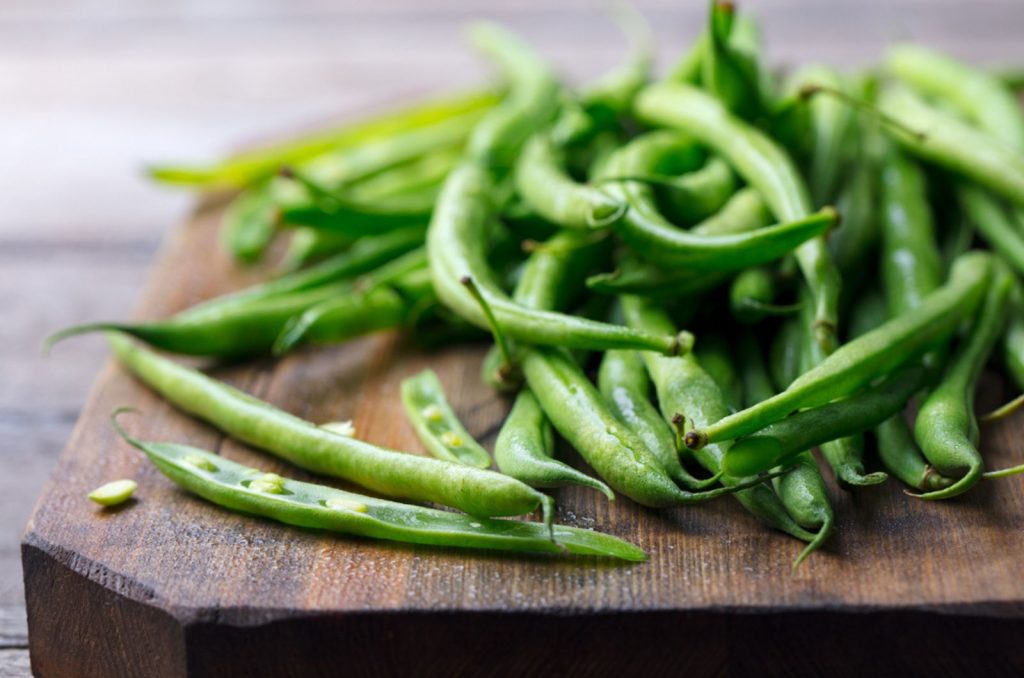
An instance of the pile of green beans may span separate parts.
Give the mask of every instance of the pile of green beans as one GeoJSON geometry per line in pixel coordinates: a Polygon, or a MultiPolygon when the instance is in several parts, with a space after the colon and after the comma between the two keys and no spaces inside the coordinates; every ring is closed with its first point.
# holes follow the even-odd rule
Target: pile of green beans
{"type": "Polygon", "coordinates": [[[377,495],[455,508],[459,513],[356,494],[258,471],[182,444],[144,442],[116,430],[176,484],[220,506],[294,525],[411,543],[645,559],[643,549],[608,535],[553,524],[555,498],[572,501],[567,486],[654,508],[695,504],[728,494],[767,526],[803,542],[796,565],[822,546],[836,527],[833,494],[902,483],[919,499],[947,499],[1024,469],[988,469],[973,396],[986,365],[1005,370],[1009,389],[1024,389],[1024,113],[1006,79],[919,45],[895,45],[877,67],[850,73],[811,63],[786,76],[763,61],[756,19],[727,0],[711,0],[704,30],[663,78],[654,73],[652,34],[640,14],[620,7],[616,16],[631,46],[625,64],[575,90],[524,40],[492,22],[473,24],[467,38],[500,73],[500,86],[411,106],[371,119],[243,154],[210,166],[163,166],[152,177],[170,185],[237,192],[224,211],[220,241],[228,266],[260,266],[268,279],[157,320],[91,323],[60,330],[46,341],[102,330],[124,368],[180,409],[305,471],[354,483],[377,495]],[[398,452],[357,439],[358,430],[310,423],[149,349],[225,361],[274,356],[305,346],[309,351],[389,329],[468,342],[494,340],[481,372],[484,383],[508,397],[510,409],[491,451],[463,424],[438,375],[428,368],[405,379],[395,393],[427,455],[398,452]],[[558,458],[559,440],[576,449],[582,464],[558,458]],[[497,520],[539,511],[543,522],[497,520]]]}

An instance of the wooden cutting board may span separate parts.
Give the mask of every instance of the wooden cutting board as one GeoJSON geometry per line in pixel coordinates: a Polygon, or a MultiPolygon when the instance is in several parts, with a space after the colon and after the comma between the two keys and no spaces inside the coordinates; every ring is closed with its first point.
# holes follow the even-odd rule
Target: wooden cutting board
{"type": "MultiPolygon", "coordinates": [[[[230,513],[177,489],[137,452],[116,438],[107,420],[116,407],[130,404],[143,412],[124,421],[142,439],[188,442],[247,464],[305,480],[310,475],[232,441],[170,407],[112,363],[104,366],[70,441],[28,524],[22,547],[33,670],[40,676],[411,675],[522,675],[546,672],[570,675],[742,674],[855,676],[887,664],[905,673],[1017,675],[1024,674],[1024,480],[989,481],[955,502],[927,503],[906,496],[895,482],[851,494],[829,486],[839,521],[836,536],[794,574],[790,566],[802,544],[764,527],[728,498],[700,506],[654,512],[623,498],[611,503],[592,490],[558,490],[559,522],[608,531],[642,546],[651,556],[645,564],[620,564],[590,558],[508,555],[396,544],[302,530],[230,513]],[[122,476],[138,480],[137,499],[115,510],[101,510],[85,498],[88,490],[122,476]]],[[[509,403],[480,383],[478,372],[484,346],[458,345],[425,354],[395,334],[215,370],[214,375],[315,423],[352,418],[362,439],[423,454],[398,402],[399,381],[429,364],[437,371],[462,421],[487,446],[491,446],[509,403]]],[[[252,282],[259,273],[234,270],[216,243],[223,199],[209,198],[165,245],[140,302],[140,318],[159,318],[207,297],[252,282]]],[[[1020,417],[985,429],[985,452],[992,466],[1021,463],[1020,417]]]]}

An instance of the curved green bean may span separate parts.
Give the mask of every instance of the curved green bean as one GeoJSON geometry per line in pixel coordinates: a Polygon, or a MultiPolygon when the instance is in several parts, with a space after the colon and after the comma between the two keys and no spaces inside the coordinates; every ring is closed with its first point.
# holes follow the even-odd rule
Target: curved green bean
{"type": "Polygon", "coordinates": [[[409,420],[423,445],[437,458],[478,468],[488,468],[491,464],[490,455],[476,442],[458,419],[448,402],[441,384],[435,372],[427,369],[402,381],[400,390],[402,402],[409,420]]]}
{"type": "Polygon", "coordinates": [[[659,336],[559,313],[533,309],[510,300],[497,283],[486,262],[487,241],[485,236],[488,220],[495,214],[491,203],[491,181],[485,169],[473,163],[465,163],[453,172],[447,181],[428,231],[428,253],[433,283],[439,299],[461,317],[480,327],[488,327],[488,322],[479,303],[461,281],[467,278],[473,280],[503,330],[509,337],[523,342],[592,349],[633,348],[675,354],[687,351],[692,343],[692,336],[685,332],[675,336],[659,336]]]}
{"type": "Polygon", "coordinates": [[[952,356],[944,376],[920,406],[914,428],[914,436],[925,457],[937,471],[948,477],[959,478],[955,483],[945,488],[916,495],[923,499],[943,499],[959,495],[971,488],[984,474],[984,463],[977,449],[979,434],[977,421],[973,411],[974,393],[978,377],[1008,318],[1009,296],[1014,283],[1011,274],[1001,266],[997,266],[984,301],[967,338],[952,356]]]}
{"type": "Polygon", "coordinates": [[[717,478],[702,480],[695,478],[682,466],[675,440],[675,434],[650,400],[651,383],[639,353],[632,351],[614,350],[605,352],[598,371],[598,389],[613,414],[635,434],[654,455],[671,478],[679,484],[692,489],[702,489],[718,482],[717,478]]]}
{"type": "Polygon", "coordinates": [[[610,500],[614,500],[614,493],[606,484],[554,458],[554,440],[551,425],[532,392],[524,387],[517,395],[513,406],[499,432],[494,449],[495,461],[502,472],[532,487],[547,488],[568,485],[579,485],[600,491],[610,500]]]}
{"type": "Polygon", "coordinates": [[[551,222],[567,228],[580,229],[593,229],[606,228],[623,215],[626,209],[625,205],[598,188],[576,182],[567,173],[564,152],[558,148],[545,131],[533,136],[527,143],[517,162],[515,175],[516,185],[524,200],[544,218],[551,222]]]}

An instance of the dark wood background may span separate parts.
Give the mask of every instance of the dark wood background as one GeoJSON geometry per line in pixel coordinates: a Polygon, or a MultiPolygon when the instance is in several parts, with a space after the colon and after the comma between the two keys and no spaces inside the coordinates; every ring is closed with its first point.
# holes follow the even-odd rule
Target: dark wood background
{"type": "MultiPolygon", "coordinates": [[[[200,3],[6,0],[0,7],[0,172],[6,186],[0,197],[0,439],[0,677],[28,671],[18,539],[50,467],[65,444],[90,384],[107,355],[102,342],[94,338],[67,343],[44,360],[37,349],[45,333],[73,322],[130,315],[152,256],[162,239],[185,215],[193,199],[149,186],[138,171],[149,160],[212,158],[228,149],[291,128],[313,125],[421,94],[479,80],[486,72],[459,40],[459,24],[482,11],[482,3],[395,0],[366,3],[328,1],[200,3]]],[[[847,66],[870,62],[885,44],[900,37],[923,40],[983,63],[1024,63],[1024,4],[1017,0],[955,1],[753,0],[745,4],[762,17],[770,56],[779,61],[817,60],[847,66]]],[[[599,72],[621,58],[620,38],[589,3],[489,2],[485,13],[524,32],[572,78],[599,72]]],[[[665,62],[700,28],[705,3],[666,1],[639,4],[655,25],[665,62]]]]}

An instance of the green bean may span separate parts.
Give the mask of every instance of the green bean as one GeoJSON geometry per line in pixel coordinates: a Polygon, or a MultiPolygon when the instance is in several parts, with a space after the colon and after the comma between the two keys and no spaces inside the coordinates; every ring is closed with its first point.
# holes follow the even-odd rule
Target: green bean
{"type": "Polygon", "coordinates": [[[450,118],[474,114],[478,117],[495,105],[497,97],[491,92],[477,92],[419,104],[332,130],[314,133],[305,137],[241,154],[219,163],[208,166],[156,166],[149,169],[150,176],[161,182],[207,189],[226,187],[245,187],[272,177],[284,166],[302,162],[328,152],[355,148],[361,145],[432,125],[450,118]]]}
{"type": "Polygon", "coordinates": [[[534,135],[526,145],[516,165],[516,185],[523,199],[544,218],[551,222],[567,228],[578,229],[593,229],[606,228],[623,215],[626,207],[598,188],[576,182],[567,173],[565,155],[553,142],[548,133],[542,132],[534,135]]]}
{"type": "Polygon", "coordinates": [[[882,189],[882,275],[890,316],[898,316],[920,305],[925,297],[940,286],[942,273],[941,255],[938,248],[932,216],[929,206],[923,172],[914,162],[895,149],[891,150],[882,167],[881,179],[882,189]]]}
{"type": "MultiPolygon", "coordinates": [[[[865,473],[864,460],[864,437],[859,431],[853,434],[822,442],[819,447],[822,455],[832,469],[838,483],[845,489],[875,485],[883,482],[888,478],[885,472],[865,473]]],[[[801,353],[802,361],[802,372],[806,372],[824,360],[826,356],[819,345],[814,341],[809,329],[811,321],[805,316],[802,323],[804,346],[801,353]]]]}
{"type": "Polygon", "coordinates": [[[1024,275],[1024,238],[1021,234],[1021,226],[1016,224],[1001,204],[982,189],[963,183],[957,190],[960,205],[973,226],[1001,257],[1008,264],[1020,275],[1024,275]]]}
{"type": "Polygon", "coordinates": [[[311,289],[332,283],[351,279],[375,269],[393,259],[423,244],[422,230],[404,229],[378,236],[361,238],[348,249],[304,270],[287,274],[266,282],[213,298],[189,308],[180,315],[199,316],[219,312],[227,308],[268,299],[274,297],[311,289]]]}
{"type": "Polygon", "coordinates": [[[1008,318],[1009,296],[1014,283],[1011,275],[1003,266],[996,266],[987,294],[968,336],[953,355],[942,379],[920,406],[914,428],[914,436],[925,457],[937,471],[946,476],[959,478],[952,486],[915,496],[925,499],[944,499],[958,495],[968,490],[983,476],[984,464],[977,447],[979,434],[977,421],[973,411],[974,393],[978,377],[1008,318]]]}
{"type": "Polygon", "coordinates": [[[495,167],[509,167],[522,144],[532,132],[551,120],[556,113],[559,88],[558,82],[542,59],[517,37],[495,23],[479,22],[469,26],[468,37],[474,47],[494,61],[510,84],[509,92],[499,105],[488,113],[473,129],[468,144],[469,157],[495,167]]]}
{"type": "Polygon", "coordinates": [[[728,272],[717,273],[682,271],[667,269],[639,261],[636,257],[627,255],[622,258],[615,270],[590,276],[586,282],[588,289],[603,294],[635,294],[657,298],[669,297],[671,298],[690,297],[717,287],[730,277],[728,272]]]}
{"type": "MultiPolygon", "coordinates": [[[[950,485],[953,481],[936,472],[926,461],[913,439],[907,422],[902,413],[898,413],[873,428],[879,458],[887,471],[908,486],[923,490],[941,489],[950,485]]],[[[852,336],[859,336],[881,325],[890,315],[885,298],[880,294],[873,293],[861,298],[852,310],[850,325],[852,336]]]]}
{"type": "MultiPolygon", "coordinates": [[[[827,540],[834,528],[834,516],[821,473],[809,451],[797,456],[796,463],[773,481],[778,498],[772,504],[781,502],[786,518],[803,528],[817,530],[816,534],[808,534],[804,539],[809,543],[794,561],[794,568],[798,566],[827,540]]],[[[773,396],[776,392],[763,359],[760,348],[750,333],[745,333],[741,338],[739,353],[743,386],[743,405],[748,407],[773,396]]]]}
{"type": "MultiPolygon", "coordinates": [[[[817,205],[831,204],[835,199],[845,169],[850,138],[855,118],[852,110],[847,103],[831,96],[814,96],[807,101],[813,143],[807,169],[807,174],[812,204],[817,205]]],[[[791,85],[795,90],[804,87],[822,87],[830,90],[846,92],[847,86],[842,76],[833,69],[823,66],[810,66],[802,69],[793,77],[791,85]]]]}
{"type": "Polygon", "coordinates": [[[994,76],[924,46],[901,44],[889,49],[885,67],[925,95],[948,100],[983,129],[998,137],[1015,149],[1024,150],[1024,119],[1017,96],[994,76]]]}
{"type": "Polygon", "coordinates": [[[285,353],[302,344],[319,345],[341,343],[350,339],[380,331],[414,324],[424,312],[433,308],[436,300],[433,293],[429,273],[425,268],[408,272],[389,283],[372,286],[366,289],[347,290],[322,301],[293,316],[283,325],[271,349],[276,356],[285,353]]]}
{"type": "Polygon", "coordinates": [[[906,89],[893,87],[883,91],[879,103],[880,110],[892,123],[884,125],[887,132],[911,154],[972,180],[1018,205],[1024,205],[1024,155],[1000,142],[989,134],[972,127],[950,114],[927,104],[906,89]]]}
{"type": "Polygon", "coordinates": [[[399,176],[406,174],[399,183],[405,184],[405,193],[418,182],[421,186],[425,174],[437,174],[437,168],[427,159],[438,158],[435,163],[446,164],[449,170],[456,164],[474,124],[482,118],[480,111],[439,121],[432,125],[411,130],[354,148],[323,155],[295,167],[305,175],[331,190],[351,192],[350,198],[371,201],[382,197],[382,193],[392,196],[396,195],[395,185],[399,176]]]}
{"type": "Polygon", "coordinates": [[[780,420],[794,410],[823,405],[834,399],[850,395],[876,378],[908,362],[948,340],[963,320],[973,314],[983,296],[993,265],[991,256],[981,252],[971,252],[959,258],[953,268],[948,282],[925,299],[920,306],[845,344],[814,367],[800,375],[786,390],[770,399],[732,415],[701,430],[689,431],[685,437],[687,446],[696,450],[706,443],[733,439],[751,433],[780,420]]]}
{"type": "MultiPolygon", "coordinates": [[[[630,246],[653,261],[665,265],[686,267],[695,270],[735,270],[779,258],[807,240],[823,233],[835,225],[838,215],[830,208],[792,222],[742,233],[726,235],[699,235],[680,230],[664,218],[657,209],[651,187],[635,180],[609,185],[608,192],[628,203],[629,209],[623,217],[613,224],[613,228],[630,246]]],[[[642,176],[651,172],[653,149],[657,146],[642,137],[619,150],[604,169],[609,175],[623,177],[642,176]]]]}
{"type": "Polygon", "coordinates": [[[221,230],[222,241],[235,260],[242,263],[250,263],[258,260],[266,250],[277,230],[278,210],[267,187],[259,186],[252,188],[236,197],[227,208],[222,219],[221,230]]]}
{"type": "Polygon", "coordinates": [[[494,458],[502,472],[533,487],[547,488],[568,485],[577,485],[601,491],[609,500],[615,499],[612,490],[602,482],[583,473],[560,461],[553,458],[554,446],[553,431],[537,400],[528,388],[523,388],[518,394],[511,410],[497,437],[494,450],[494,458]]]}
{"type": "Polygon", "coordinates": [[[660,507],[701,502],[761,484],[762,478],[747,479],[735,486],[695,492],[682,490],[676,486],[655,456],[634,433],[620,422],[604,403],[603,399],[572,358],[559,348],[538,346],[522,351],[522,368],[528,384],[555,428],[581,455],[612,489],[645,506],[660,507]]]}
{"type": "Polygon", "coordinates": [[[319,229],[353,238],[377,235],[395,230],[419,227],[428,220],[435,201],[435,196],[432,192],[424,195],[411,195],[389,200],[386,204],[354,201],[337,195],[320,201],[313,206],[284,206],[280,211],[282,226],[300,226],[319,229]]]}
{"type": "Polygon", "coordinates": [[[526,485],[500,474],[437,459],[397,452],[327,431],[194,370],[177,364],[135,344],[122,335],[111,333],[108,338],[121,364],[138,378],[179,408],[208,422],[238,440],[268,451],[306,470],[349,480],[376,492],[418,501],[429,501],[453,507],[474,515],[489,517],[530,513],[551,500],[526,485]]]}
{"type": "Polygon", "coordinates": [[[461,161],[463,150],[461,146],[456,145],[432,151],[380,173],[347,182],[345,187],[346,194],[359,201],[366,202],[389,199],[406,195],[437,192],[447,175],[461,161]]]}
{"type": "Polygon", "coordinates": [[[708,37],[706,31],[702,31],[694,40],[686,51],[682,54],[671,68],[666,76],[665,81],[699,86],[701,82],[703,66],[703,59],[707,49],[708,37]]]}
{"type": "Polygon", "coordinates": [[[345,283],[334,283],[243,304],[227,306],[201,314],[180,314],[167,320],[134,324],[110,322],[89,323],[60,330],[45,339],[46,348],[69,337],[100,331],[117,331],[129,334],[157,348],[185,355],[237,358],[266,354],[271,350],[277,337],[291,318],[324,301],[345,293],[348,287],[345,283]]]}
{"type": "MultiPolygon", "coordinates": [[[[851,172],[850,179],[841,187],[836,206],[842,217],[842,226],[834,232],[830,242],[833,258],[838,269],[847,277],[862,271],[869,253],[879,240],[881,233],[878,204],[880,199],[879,164],[876,155],[869,150],[863,152],[851,172]]],[[[866,130],[870,140],[861,143],[869,146],[871,139],[879,135],[866,130]]]]}
{"type": "Polygon", "coordinates": [[[773,381],[778,391],[784,390],[799,377],[802,371],[802,355],[804,348],[803,333],[800,318],[793,318],[781,324],[772,343],[770,350],[770,370],[773,381]]]}
{"type": "Polygon", "coordinates": [[[137,484],[134,480],[128,479],[121,479],[106,483],[92,491],[87,496],[89,499],[102,506],[107,507],[116,506],[124,503],[130,499],[137,488],[137,484]]]}
{"type": "Polygon", "coordinates": [[[700,343],[695,346],[694,353],[701,366],[712,378],[722,392],[730,411],[734,411],[743,405],[743,386],[727,344],[721,336],[710,335],[703,337],[700,343]]]}
{"type": "Polygon", "coordinates": [[[1006,371],[1018,388],[1024,390],[1024,307],[1022,307],[1021,291],[1018,284],[1011,293],[1011,303],[1012,307],[1002,341],[1003,361],[1006,371]]]}
{"type": "Polygon", "coordinates": [[[743,233],[769,225],[771,216],[764,202],[755,190],[750,188],[743,188],[732,195],[719,211],[690,228],[693,234],[703,236],[718,236],[743,233]]]}
{"type": "Polygon", "coordinates": [[[735,319],[744,324],[756,324],[769,315],[787,315],[797,312],[802,308],[801,304],[780,305],[774,302],[777,291],[777,277],[775,272],[765,267],[749,268],[738,274],[730,287],[730,308],[735,319]]]}
{"type": "Polygon", "coordinates": [[[821,472],[811,453],[804,451],[796,455],[785,473],[773,479],[774,488],[787,514],[802,528],[817,531],[813,538],[793,562],[794,570],[809,556],[821,547],[834,530],[834,514],[821,472]]]}
{"type": "Polygon", "coordinates": [[[675,434],[667,422],[663,420],[657,409],[650,401],[651,383],[641,358],[636,351],[613,350],[605,353],[598,372],[598,387],[612,413],[643,442],[647,449],[653,453],[669,476],[679,484],[692,489],[702,489],[717,482],[717,478],[703,481],[695,478],[682,467],[675,441],[675,434]]]}
{"type": "Polygon", "coordinates": [[[346,236],[318,229],[307,227],[295,227],[292,231],[285,254],[282,259],[281,269],[287,273],[295,272],[309,265],[346,250],[353,244],[354,239],[346,236]]]}
{"type": "MultiPolygon", "coordinates": [[[[728,414],[728,409],[722,392],[691,353],[681,358],[666,359],[646,352],[643,358],[656,390],[658,403],[663,417],[667,422],[674,422],[677,414],[684,411],[697,424],[714,421],[728,414]]],[[[808,542],[815,537],[792,520],[770,488],[763,484],[736,493],[734,497],[746,509],[768,525],[808,542]]],[[[621,300],[627,323],[653,331],[665,331],[674,326],[666,313],[655,305],[638,297],[624,296],[621,300]]],[[[717,476],[722,472],[721,460],[728,448],[728,443],[709,445],[694,454],[696,461],[709,472],[717,476]]],[[[719,480],[729,488],[738,484],[736,479],[720,475],[719,480]]]]}
{"type": "Polygon", "coordinates": [[[735,175],[727,162],[714,155],[701,168],[673,178],[658,193],[668,213],[683,224],[695,224],[712,216],[723,209],[735,192],[737,182],[735,175]]]}
{"type": "Polygon", "coordinates": [[[575,348],[636,348],[674,354],[688,350],[693,337],[686,333],[676,336],[659,336],[635,331],[619,326],[582,319],[564,314],[532,309],[510,300],[497,283],[486,262],[487,241],[485,234],[488,221],[495,214],[490,203],[491,183],[485,168],[466,162],[452,173],[447,181],[428,231],[428,252],[433,282],[439,299],[459,316],[480,327],[488,327],[487,320],[479,304],[462,282],[466,277],[474,281],[506,334],[511,338],[529,343],[552,344],[575,348]]]}
{"type": "Polygon", "coordinates": [[[877,425],[902,409],[910,398],[923,385],[926,372],[923,367],[913,365],[898,371],[880,384],[853,395],[846,399],[807,409],[775,422],[747,437],[738,439],[725,454],[723,468],[727,475],[743,477],[772,468],[818,445],[844,437],[854,435],[877,425]]]}
{"type": "Polygon", "coordinates": [[[732,41],[734,30],[734,6],[730,0],[711,0],[705,43],[705,50],[701,64],[701,82],[704,88],[719,99],[733,113],[744,118],[751,118],[760,112],[761,106],[757,66],[751,55],[736,49],[732,41]]]}
{"type": "MultiPolygon", "coordinates": [[[[763,134],[730,115],[718,101],[694,88],[680,84],[662,83],[649,86],[638,95],[635,107],[638,117],[645,123],[669,126],[689,133],[721,155],[751,186],[757,190],[777,219],[787,222],[797,222],[811,215],[811,204],[807,189],[785,151],[763,134]]],[[[817,340],[824,346],[831,346],[838,320],[838,307],[840,280],[823,237],[808,239],[796,249],[796,255],[813,296],[815,305],[815,332],[817,340]]]]}
{"type": "Polygon", "coordinates": [[[124,440],[144,453],[156,467],[177,485],[221,507],[251,515],[269,518],[286,524],[409,543],[513,551],[566,552],[641,561],[647,558],[642,550],[626,542],[602,533],[559,525],[549,527],[538,523],[485,519],[429,508],[398,503],[314,484],[293,480],[245,466],[204,450],[176,443],[141,441],[130,436],[114,423],[124,440]]]}
{"type": "Polygon", "coordinates": [[[479,468],[488,468],[491,463],[490,456],[472,437],[459,420],[449,404],[440,381],[434,371],[427,369],[401,382],[401,398],[408,418],[423,445],[437,458],[479,468]]]}

